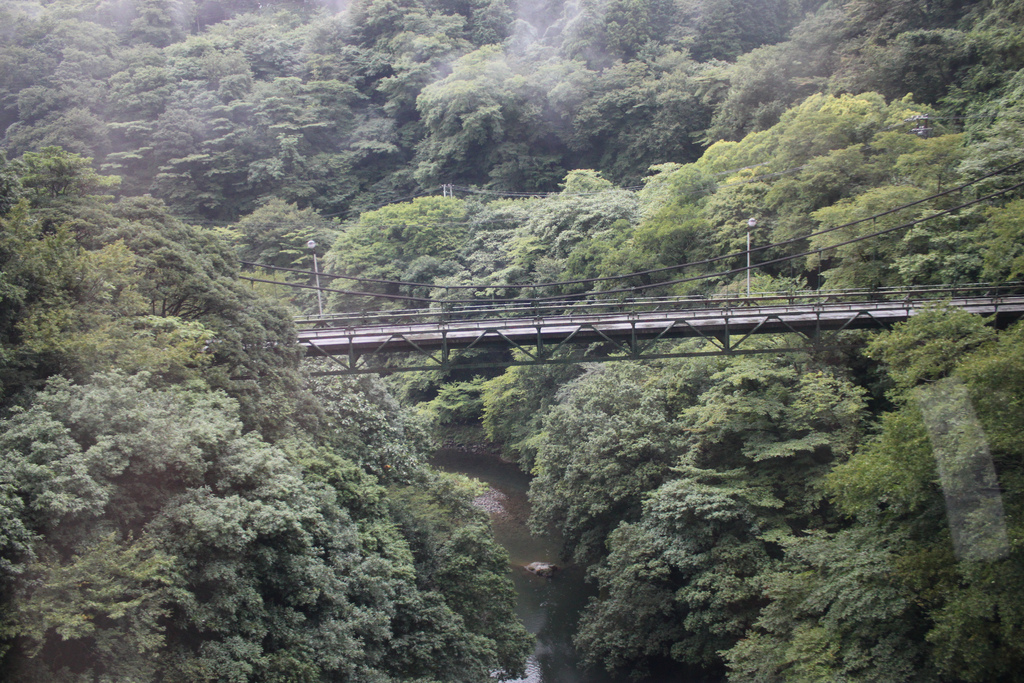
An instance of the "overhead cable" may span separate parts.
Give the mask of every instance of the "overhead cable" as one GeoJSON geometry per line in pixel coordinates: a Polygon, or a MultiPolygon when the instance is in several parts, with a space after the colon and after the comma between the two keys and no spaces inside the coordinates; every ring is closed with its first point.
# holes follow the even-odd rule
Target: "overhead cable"
{"type": "MultiPolygon", "coordinates": [[[[835,249],[840,247],[870,239],[899,230],[911,227],[976,204],[991,200],[1024,186],[1023,182],[991,194],[936,213],[926,217],[833,244],[754,264],[759,268],[785,262],[835,249]]],[[[593,292],[589,294],[606,294],[636,292],[648,289],[692,282],[746,272],[746,266],[729,270],[638,286],[593,292]]],[[[563,296],[542,297],[534,298],[533,301],[546,301],[567,298],[563,296]]]]}
{"type": "MultiPolygon", "coordinates": [[[[538,192],[491,190],[455,185],[448,185],[448,189],[457,190],[467,193],[518,198],[527,198],[536,197],[541,198],[557,196],[592,196],[615,190],[622,190],[632,192],[644,189],[647,185],[638,185],[623,187],[612,187],[605,190],[586,192],[572,192],[568,193],[564,191],[550,192],[538,192]]],[[[711,174],[711,177],[717,177],[768,165],[769,161],[726,170],[711,174]]],[[[804,165],[793,169],[786,169],[774,174],[767,174],[758,177],[769,177],[802,169],[804,165]]]]}
{"type": "MultiPolygon", "coordinates": [[[[957,211],[964,208],[1002,196],[1024,186],[1024,181],[1012,186],[942,211],[929,216],[833,244],[755,264],[760,268],[834,250],[840,247],[870,239],[899,230],[911,227],[957,211]]],[[[545,302],[567,300],[587,296],[642,292],[644,290],[704,280],[746,272],[746,266],[732,269],[667,281],[629,287],[576,294],[566,294],[526,299],[498,298],[489,299],[491,303],[534,302],[545,302]]],[[[434,299],[393,294],[353,291],[321,287],[240,276],[244,280],[308,289],[332,292],[351,295],[435,304],[447,303],[452,304],[479,304],[481,299],[434,299]]],[[[486,288],[503,289],[503,286],[484,286],[476,289],[486,288]]],[[[546,285],[528,285],[532,287],[542,287],[546,285]]]]}
{"type": "MultiPolygon", "coordinates": [[[[285,286],[302,289],[310,289],[325,292],[338,293],[348,295],[416,302],[421,303],[439,303],[439,300],[427,298],[401,295],[347,290],[311,285],[263,279],[242,275],[237,277],[246,281],[264,283],[285,286]]],[[[457,301],[457,303],[477,302],[477,300],[457,301]]]]}
{"type": "MultiPolygon", "coordinates": [[[[522,289],[551,287],[613,281],[654,274],[709,264],[742,256],[749,252],[745,250],[701,260],[618,275],[527,284],[518,283],[473,285],[446,285],[323,273],[318,274],[323,277],[375,284],[450,290],[509,289],[522,289]]],[[[864,218],[827,228],[802,236],[751,248],[749,253],[755,253],[803,241],[824,234],[836,231],[880,218],[962,190],[994,176],[1005,173],[1023,164],[1023,159],[956,187],[864,218]]],[[[276,270],[314,275],[312,271],[263,264],[247,261],[239,261],[245,265],[276,270]]]]}

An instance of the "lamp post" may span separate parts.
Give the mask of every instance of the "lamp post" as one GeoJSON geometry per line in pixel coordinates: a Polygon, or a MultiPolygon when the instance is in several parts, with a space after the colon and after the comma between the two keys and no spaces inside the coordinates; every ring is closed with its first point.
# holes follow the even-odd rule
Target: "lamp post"
{"type": "Polygon", "coordinates": [[[322,292],[320,286],[317,258],[315,251],[317,244],[314,240],[310,239],[306,245],[312,252],[316,287],[317,291],[318,307],[318,312],[320,317],[323,317],[322,304],[322,292]]]}
{"type": "Polygon", "coordinates": [[[751,217],[747,222],[748,227],[747,232],[747,296],[750,297],[751,267],[751,230],[756,226],[757,222],[755,218],[751,217]]]}

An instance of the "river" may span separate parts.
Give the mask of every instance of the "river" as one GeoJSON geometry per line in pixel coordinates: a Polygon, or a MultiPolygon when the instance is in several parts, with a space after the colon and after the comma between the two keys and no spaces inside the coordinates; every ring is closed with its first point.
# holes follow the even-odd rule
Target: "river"
{"type": "MultiPolygon", "coordinates": [[[[444,448],[434,455],[433,464],[442,470],[461,473],[487,483],[491,489],[476,502],[490,512],[495,538],[509,553],[513,580],[518,598],[517,613],[527,629],[537,637],[536,648],[527,665],[527,675],[515,683],[630,683],[627,675],[613,676],[601,670],[583,670],[571,641],[581,610],[597,588],[585,582],[582,568],[575,566],[562,567],[558,553],[560,540],[553,534],[534,536],[527,527],[530,510],[527,495],[530,477],[516,466],[491,455],[444,448]],[[551,579],[541,578],[526,571],[521,567],[535,561],[557,563],[562,569],[551,579]]],[[[672,670],[633,683],[711,683],[720,679],[709,679],[672,670]]]]}

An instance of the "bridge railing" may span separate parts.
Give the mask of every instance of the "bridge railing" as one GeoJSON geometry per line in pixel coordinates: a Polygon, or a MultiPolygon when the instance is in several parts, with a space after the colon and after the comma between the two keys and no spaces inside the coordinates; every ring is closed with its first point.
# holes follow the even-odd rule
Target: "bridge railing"
{"type": "Polygon", "coordinates": [[[832,290],[799,290],[754,293],[750,295],[598,298],[592,293],[586,298],[544,299],[526,299],[498,302],[482,301],[478,304],[450,303],[441,300],[427,308],[344,312],[296,318],[299,329],[360,327],[378,325],[414,325],[490,319],[570,317],[692,309],[752,308],[772,306],[898,301],[916,302],[969,297],[997,297],[1024,293],[1024,282],[986,283],[832,290]]]}

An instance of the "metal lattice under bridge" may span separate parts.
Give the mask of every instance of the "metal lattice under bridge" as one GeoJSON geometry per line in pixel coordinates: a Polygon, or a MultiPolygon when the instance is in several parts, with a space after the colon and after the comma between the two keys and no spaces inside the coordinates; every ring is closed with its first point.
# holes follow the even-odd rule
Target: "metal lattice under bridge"
{"type": "Polygon", "coordinates": [[[887,329],[928,307],[943,305],[990,317],[995,325],[1004,326],[1024,316],[1024,283],[1002,284],[849,291],[811,291],[722,298],[684,297],[623,300],[542,301],[525,300],[497,305],[452,305],[441,302],[427,309],[325,315],[299,319],[299,342],[310,356],[326,356],[334,361],[331,371],[315,374],[356,374],[481,368],[562,363],[804,351],[839,345],[841,331],[860,329],[887,329]],[[751,345],[753,335],[788,335],[784,346],[751,345]],[[699,350],[665,342],[687,338],[706,341],[699,350]],[[506,351],[496,360],[481,361],[473,350],[506,351]],[[419,362],[388,363],[388,356],[403,354],[419,358],[419,362]],[[574,354],[558,353],[569,347],[576,349],[574,354]]]}

